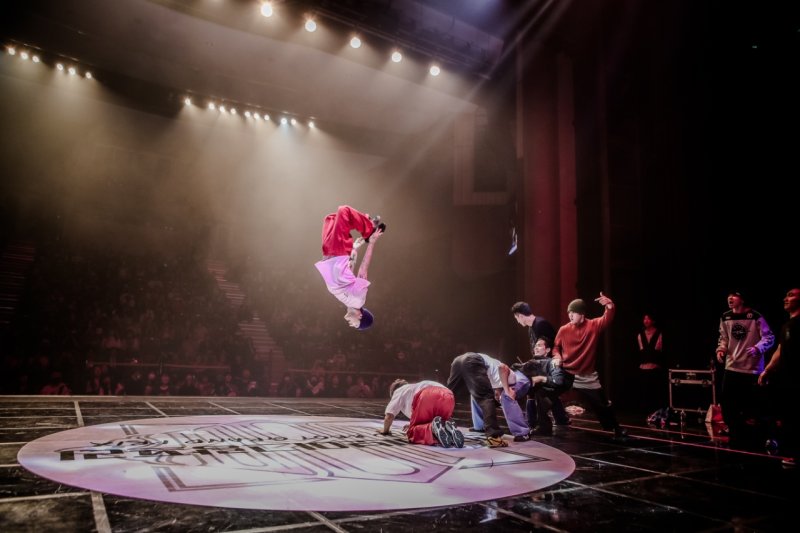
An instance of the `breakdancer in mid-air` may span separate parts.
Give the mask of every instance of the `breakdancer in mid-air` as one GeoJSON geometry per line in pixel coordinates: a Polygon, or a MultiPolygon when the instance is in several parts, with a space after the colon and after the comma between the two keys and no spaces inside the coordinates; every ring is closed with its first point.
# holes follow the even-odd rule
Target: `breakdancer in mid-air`
{"type": "Polygon", "coordinates": [[[345,204],[324,218],[322,229],[322,249],[323,259],[315,263],[330,293],[348,308],[344,317],[351,327],[361,330],[367,329],[372,325],[374,318],[371,312],[365,307],[367,292],[370,285],[367,277],[375,243],[385,230],[385,224],[380,221],[380,217],[363,213],[345,204]],[[357,258],[357,250],[364,243],[368,244],[356,276],[353,271],[357,258]],[[357,231],[361,236],[355,242],[351,230],[357,231]]]}

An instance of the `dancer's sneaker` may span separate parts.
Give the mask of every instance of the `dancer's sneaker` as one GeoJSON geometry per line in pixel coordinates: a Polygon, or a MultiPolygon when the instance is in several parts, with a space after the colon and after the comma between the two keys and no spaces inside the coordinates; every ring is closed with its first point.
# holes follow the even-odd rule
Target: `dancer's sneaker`
{"type": "Polygon", "coordinates": [[[436,416],[431,423],[431,431],[434,438],[442,447],[447,448],[453,447],[455,444],[445,427],[440,416],[436,416]]]}
{"type": "Polygon", "coordinates": [[[513,441],[516,442],[525,442],[530,440],[530,436],[526,434],[522,435],[517,435],[513,437],[513,441]]]}
{"type": "Polygon", "coordinates": [[[451,438],[453,442],[455,447],[459,448],[463,448],[465,440],[462,432],[458,430],[455,424],[452,420],[447,420],[445,423],[445,429],[451,438]]]}
{"type": "Polygon", "coordinates": [[[537,436],[553,436],[553,426],[539,425],[530,431],[529,435],[532,437],[537,436]]]}
{"type": "MultiPolygon", "coordinates": [[[[370,235],[370,236],[376,232],[384,232],[386,229],[386,224],[382,222],[380,216],[376,215],[376,216],[371,217],[371,221],[372,221],[375,229],[370,235]]],[[[369,243],[371,238],[367,237],[365,240],[365,242],[369,243]]]]}
{"type": "Polygon", "coordinates": [[[491,448],[498,448],[507,447],[508,444],[501,436],[496,437],[488,437],[487,440],[488,446],[491,448]]]}
{"type": "Polygon", "coordinates": [[[626,443],[629,439],[627,431],[623,428],[616,428],[614,431],[614,435],[613,440],[618,443],[626,443]]]}

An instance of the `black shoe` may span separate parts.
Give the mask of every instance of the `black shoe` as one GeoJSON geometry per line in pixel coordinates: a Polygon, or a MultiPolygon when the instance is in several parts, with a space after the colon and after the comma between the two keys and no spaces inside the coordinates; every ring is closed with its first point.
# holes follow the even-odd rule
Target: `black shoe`
{"type": "Polygon", "coordinates": [[[623,443],[629,440],[627,431],[623,428],[616,428],[614,431],[614,435],[613,440],[616,442],[623,443]]]}
{"type": "Polygon", "coordinates": [[[481,433],[485,433],[485,429],[479,429],[474,427],[470,427],[469,430],[471,432],[481,433]]]}
{"type": "Polygon", "coordinates": [[[431,424],[431,431],[434,438],[442,447],[447,448],[453,447],[455,444],[443,425],[441,417],[437,415],[433,420],[431,424]]]}
{"type": "Polygon", "coordinates": [[[550,426],[538,426],[531,430],[529,434],[531,437],[538,436],[553,436],[553,428],[550,426]]]}
{"type": "MultiPolygon", "coordinates": [[[[386,224],[381,221],[381,217],[377,215],[371,218],[371,220],[375,227],[374,231],[370,235],[370,236],[376,232],[384,232],[386,229],[386,224]]],[[[369,237],[365,238],[365,242],[369,243],[369,237]]]]}
{"type": "Polygon", "coordinates": [[[453,442],[455,447],[459,448],[463,448],[465,440],[462,432],[458,430],[454,422],[448,419],[445,423],[445,429],[448,434],[453,442]]]}
{"type": "Polygon", "coordinates": [[[513,437],[513,441],[516,442],[525,442],[530,440],[530,436],[528,435],[518,435],[513,437]]]}

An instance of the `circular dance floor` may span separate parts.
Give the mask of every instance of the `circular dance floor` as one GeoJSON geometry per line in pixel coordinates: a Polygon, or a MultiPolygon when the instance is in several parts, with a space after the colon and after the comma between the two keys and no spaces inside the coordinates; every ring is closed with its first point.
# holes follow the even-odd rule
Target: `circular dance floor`
{"type": "Polygon", "coordinates": [[[226,416],[222,415],[142,419],[83,427],[52,434],[28,443],[18,452],[19,463],[36,474],[62,484],[128,497],[178,503],[247,509],[308,511],[346,511],[391,510],[446,506],[503,498],[541,489],[563,480],[572,473],[576,465],[566,453],[534,441],[522,443],[510,442],[507,448],[488,449],[484,437],[467,433],[465,447],[460,449],[408,444],[396,422],[393,436],[377,435],[382,420],[304,416],[226,416]]]}

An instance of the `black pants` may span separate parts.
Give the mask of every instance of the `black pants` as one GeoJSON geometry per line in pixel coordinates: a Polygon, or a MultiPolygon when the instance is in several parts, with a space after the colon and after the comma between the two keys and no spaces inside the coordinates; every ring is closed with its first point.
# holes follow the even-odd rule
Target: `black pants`
{"type": "Polygon", "coordinates": [[[604,430],[615,430],[620,427],[614,411],[609,402],[602,387],[597,389],[593,389],[575,388],[573,389],[595,414],[604,430]]]}
{"type": "Polygon", "coordinates": [[[484,360],[478,353],[468,352],[458,356],[452,361],[450,374],[446,385],[453,393],[458,393],[461,389],[466,388],[471,396],[478,404],[482,412],[487,436],[500,437],[503,433],[499,426],[497,414],[497,406],[493,389],[487,374],[487,368],[484,360]]]}
{"type": "Polygon", "coordinates": [[[729,430],[729,436],[732,441],[740,441],[735,444],[742,444],[741,439],[747,437],[755,438],[752,430],[748,431],[746,421],[749,417],[758,420],[761,410],[761,391],[757,384],[757,375],[737,372],[726,370],[723,377],[722,390],[720,401],[723,418],[729,430]]]}

